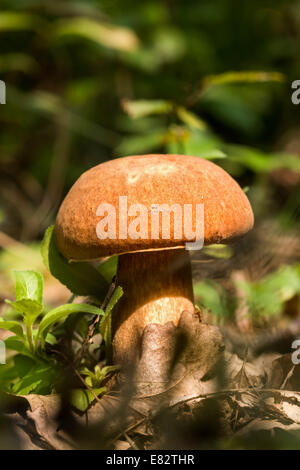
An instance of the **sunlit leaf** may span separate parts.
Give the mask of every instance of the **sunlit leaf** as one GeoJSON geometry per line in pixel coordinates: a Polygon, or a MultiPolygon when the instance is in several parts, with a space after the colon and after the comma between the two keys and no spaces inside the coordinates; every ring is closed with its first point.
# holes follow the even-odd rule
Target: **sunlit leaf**
{"type": "Polygon", "coordinates": [[[202,250],[205,255],[211,256],[215,258],[228,259],[232,257],[233,253],[233,251],[231,247],[227,245],[221,244],[213,244],[208,246],[204,246],[202,250]]]}
{"type": "Polygon", "coordinates": [[[139,118],[147,116],[153,114],[164,114],[168,113],[172,110],[173,106],[171,102],[163,100],[123,100],[122,105],[124,110],[130,117],[135,118],[139,118]]]}
{"type": "Polygon", "coordinates": [[[43,297],[43,278],[40,273],[32,270],[26,271],[15,271],[13,272],[15,283],[16,301],[11,301],[6,298],[6,303],[8,303],[16,310],[25,316],[25,320],[31,323],[38,317],[43,310],[42,295],[43,297]]]}
{"type": "Polygon", "coordinates": [[[278,72],[256,71],[236,71],[234,72],[228,72],[216,75],[212,75],[208,76],[204,79],[203,84],[204,88],[219,85],[237,83],[246,83],[269,82],[284,82],[286,78],[284,74],[278,72]]]}
{"type": "MultiPolygon", "coordinates": [[[[84,411],[88,408],[91,403],[95,400],[95,396],[87,389],[75,389],[71,391],[71,395],[70,400],[72,405],[79,410],[83,412],[84,411]]],[[[97,388],[93,389],[94,395],[98,396],[106,392],[106,387],[100,387],[102,388],[97,388]]]]}
{"type": "Polygon", "coordinates": [[[197,156],[209,160],[216,160],[228,157],[220,147],[223,147],[223,143],[215,136],[208,132],[204,132],[194,128],[189,130],[179,126],[169,128],[169,133],[166,135],[167,149],[169,153],[181,153],[181,154],[197,156]]]}
{"type": "Polygon", "coordinates": [[[88,385],[93,388],[99,388],[106,377],[109,374],[118,370],[119,370],[119,366],[107,366],[100,368],[99,365],[96,365],[93,372],[86,367],[81,371],[81,375],[87,376],[85,380],[88,385]]]}
{"type": "Polygon", "coordinates": [[[42,275],[38,272],[31,270],[26,271],[13,271],[13,274],[15,282],[16,300],[19,301],[26,299],[29,299],[35,301],[40,304],[42,304],[43,290],[43,279],[42,275]]]}
{"type": "Polygon", "coordinates": [[[94,41],[102,46],[122,51],[131,51],[136,49],[139,45],[139,41],[135,33],[130,28],[111,25],[87,18],[75,18],[73,19],[60,20],[55,23],[53,30],[53,36],[55,39],[67,37],[75,37],[77,36],[94,41]]]}
{"type": "Polygon", "coordinates": [[[43,309],[43,304],[40,303],[34,300],[28,299],[24,299],[16,301],[11,301],[6,299],[6,303],[10,304],[15,310],[29,318],[30,318],[32,322],[34,319],[42,313],[43,309]]]}
{"type": "Polygon", "coordinates": [[[47,328],[57,322],[67,317],[72,314],[81,313],[87,313],[100,316],[104,316],[104,311],[94,306],[87,304],[66,304],[52,310],[45,315],[41,321],[38,330],[37,337],[40,338],[47,328]]]}
{"type": "Polygon", "coordinates": [[[178,116],[180,120],[188,126],[199,130],[205,130],[207,127],[206,123],[196,115],[190,111],[183,107],[178,107],[176,111],[178,116]]]}
{"type": "Polygon", "coordinates": [[[200,307],[204,307],[209,310],[212,314],[222,317],[228,316],[228,307],[227,307],[225,294],[217,283],[209,280],[205,280],[194,284],[194,293],[196,302],[200,307]]]}
{"type": "Polygon", "coordinates": [[[0,328],[3,329],[10,331],[14,333],[18,336],[22,338],[24,337],[22,327],[19,322],[15,321],[6,321],[1,318],[0,319],[0,328]]]}

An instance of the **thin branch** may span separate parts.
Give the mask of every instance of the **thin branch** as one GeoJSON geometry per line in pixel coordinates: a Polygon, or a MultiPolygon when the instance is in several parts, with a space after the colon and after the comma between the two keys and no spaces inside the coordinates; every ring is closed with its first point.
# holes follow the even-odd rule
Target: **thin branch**
{"type": "Polygon", "coordinates": [[[223,395],[240,393],[277,393],[281,394],[284,392],[286,392],[294,394],[300,394],[300,391],[295,391],[275,389],[262,389],[250,388],[246,388],[244,389],[230,389],[207,393],[205,394],[201,394],[181,400],[169,406],[170,408],[174,408],[176,406],[198,399],[205,398],[216,397],[219,395],[223,395]]]}

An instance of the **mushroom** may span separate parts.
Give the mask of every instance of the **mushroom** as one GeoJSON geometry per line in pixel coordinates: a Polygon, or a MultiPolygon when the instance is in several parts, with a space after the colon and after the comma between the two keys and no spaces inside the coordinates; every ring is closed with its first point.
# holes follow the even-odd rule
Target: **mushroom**
{"type": "Polygon", "coordinates": [[[197,157],[177,155],[142,155],[116,159],[97,165],[80,176],[67,195],[60,208],[55,225],[56,242],[59,250],[69,260],[94,260],[118,253],[117,283],[123,287],[124,295],[113,312],[113,362],[125,366],[138,358],[140,342],[144,328],[149,324],[155,323],[163,325],[170,321],[177,325],[183,310],[194,311],[192,279],[189,249],[198,247],[189,244],[196,240],[201,245],[201,237],[196,237],[201,223],[197,207],[204,207],[203,228],[203,243],[208,244],[231,240],[248,232],[253,227],[253,213],[248,199],[238,184],[223,169],[211,162],[197,157]],[[187,228],[184,222],[191,222],[187,228]]]}

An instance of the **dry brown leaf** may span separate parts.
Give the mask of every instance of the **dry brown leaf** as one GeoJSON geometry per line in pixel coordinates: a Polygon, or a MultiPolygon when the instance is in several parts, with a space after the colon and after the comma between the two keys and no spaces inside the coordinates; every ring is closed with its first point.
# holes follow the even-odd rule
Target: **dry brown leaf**
{"type": "Polygon", "coordinates": [[[136,370],[135,383],[137,394],[147,404],[145,412],[149,407],[153,408],[155,401],[166,404],[174,403],[199,394],[215,391],[217,386],[216,375],[217,368],[223,355],[223,343],[222,336],[218,328],[200,322],[198,315],[183,311],[177,329],[172,322],[165,325],[151,324],[146,327],[143,334],[141,350],[141,358],[136,370]]]}
{"type": "Polygon", "coordinates": [[[269,420],[257,418],[253,420],[235,434],[236,437],[240,437],[245,436],[250,433],[264,430],[267,431],[272,431],[276,429],[282,429],[286,431],[296,431],[300,430],[300,425],[296,424],[297,423],[291,424],[284,424],[281,422],[274,419],[273,420],[269,420]]]}
{"type": "Polygon", "coordinates": [[[272,363],[270,373],[269,371],[268,387],[272,388],[288,390],[300,391],[300,368],[294,365],[291,358],[291,354],[286,354],[276,358],[272,363]]]}

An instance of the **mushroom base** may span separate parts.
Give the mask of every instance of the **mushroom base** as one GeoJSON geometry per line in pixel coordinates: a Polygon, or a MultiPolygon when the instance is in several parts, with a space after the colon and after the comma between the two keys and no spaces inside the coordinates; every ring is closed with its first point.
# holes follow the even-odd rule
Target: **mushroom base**
{"type": "Polygon", "coordinates": [[[184,249],[171,249],[161,251],[143,252],[120,255],[117,274],[117,282],[124,290],[124,294],[115,308],[113,316],[113,363],[126,367],[139,359],[141,340],[144,328],[149,324],[159,324],[163,325],[171,321],[176,327],[184,310],[194,312],[194,304],[192,282],[191,265],[188,251],[184,249]]]}

